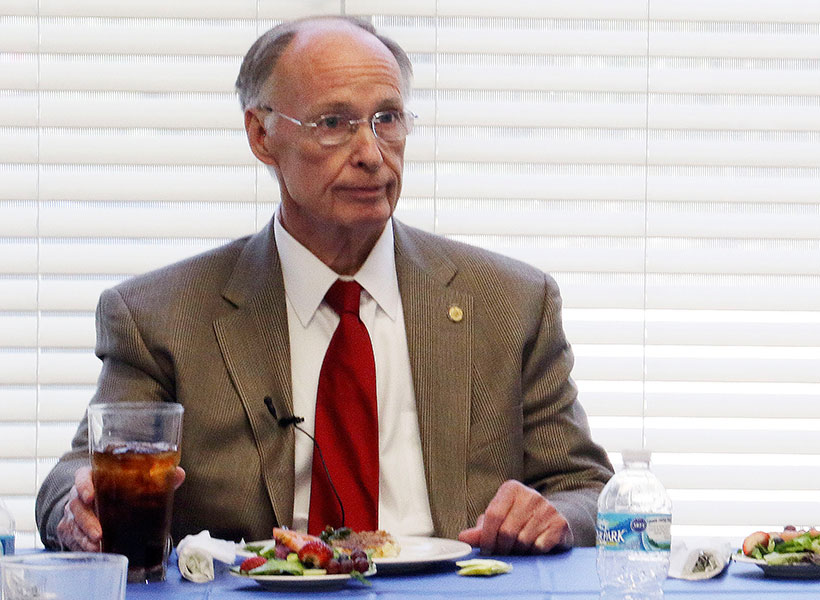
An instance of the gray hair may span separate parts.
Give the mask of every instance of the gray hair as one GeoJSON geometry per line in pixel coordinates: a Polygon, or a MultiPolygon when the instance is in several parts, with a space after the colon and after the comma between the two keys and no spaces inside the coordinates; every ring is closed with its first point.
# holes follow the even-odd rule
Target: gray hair
{"type": "Polygon", "coordinates": [[[400,68],[404,95],[409,96],[412,77],[412,65],[406,52],[393,40],[376,32],[372,24],[359,18],[341,15],[310,17],[284,22],[272,28],[258,38],[245,55],[235,85],[243,111],[254,106],[259,102],[263,87],[270,77],[279,59],[297,33],[305,24],[327,20],[338,20],[349,23],[366,31],[374,36],[385,45],[395,58],[400,68]]]}

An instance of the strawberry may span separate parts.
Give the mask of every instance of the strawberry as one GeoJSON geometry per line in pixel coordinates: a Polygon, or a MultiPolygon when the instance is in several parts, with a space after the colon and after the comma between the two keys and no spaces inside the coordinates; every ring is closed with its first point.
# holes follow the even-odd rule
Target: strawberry
{"type": "Polygon", "coordinates": [[[330,561],[333,557],[333,551],[330,546],[323,541],[319,540],[316,540],[305,543],[298,552],[298,559],[306,566],[316,568],[325,569],[330,561]]]}
{"type": "Polygon", "coordinates": [[[748,556],[750,556],[757,545],[763,546],[764,548],[768,545],[770,537],[768,533],[762,531],[758,531],[751,534],[744,539],[742,547],[743,553],[748,556]]]}
{"type": "Polygon", "coordinates": [[[241,563],[240,568],[240,572],[248,572],[253,569],[265,564],[267,561],[267,559],[261,556],[254,556],[246,559],[241,563]]]}

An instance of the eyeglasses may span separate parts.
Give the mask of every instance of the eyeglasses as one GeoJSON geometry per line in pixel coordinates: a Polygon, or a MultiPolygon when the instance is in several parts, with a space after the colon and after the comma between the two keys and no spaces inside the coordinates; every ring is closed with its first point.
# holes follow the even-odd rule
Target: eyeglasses
{"type": "Polygon", "coordinates": [[[376,137],[387,142],[401,142],[412,130],[416,116],[413,112],[406,110],[387,110],[377,112],[368,118],[350,119],[345,116],[332,114],[319,116],[316,120],[304,122],[277,111],[263,104],[260,108],[285,119],[299,126],[309,128],[313,131],[318,143],[323,146],[333,146],[343,144],[350,140],[361,124],[369,123],[372,131],[376,137]]]}

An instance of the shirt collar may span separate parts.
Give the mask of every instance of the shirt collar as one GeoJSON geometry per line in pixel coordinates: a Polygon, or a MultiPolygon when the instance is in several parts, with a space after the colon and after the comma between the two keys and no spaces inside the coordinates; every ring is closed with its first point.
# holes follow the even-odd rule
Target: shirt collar
{"type": "MultiPolygon", "coordinates": [[[[338,279],[352,279],[348,277],[341,277],[321,261],[285,230],[280,221],[278,208],[274,220],[274,236],[281,263],[286,295],[303,327],[307,326],[321,303],[328,289],[338,279]]],[[[399,292],[395,264],[394,239],[391,218],[360,270],[351,278],[359,283],[391,320],[396,320],[399,303],[399,292]]]]}

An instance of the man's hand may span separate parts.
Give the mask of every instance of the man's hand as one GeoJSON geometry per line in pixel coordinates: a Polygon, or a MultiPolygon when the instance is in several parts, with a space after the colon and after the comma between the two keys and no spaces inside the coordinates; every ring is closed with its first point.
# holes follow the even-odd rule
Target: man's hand
{"type": "Polygon", "coordinates": [[[502,484],[485,511],[477,520],[475,527],[464,530],[458,535],[458,539],[473,546],[480,546],[482,554],[530,554],[545,553],[560,545],[568,546],[572,544],[573,537],[567,521],[549,502],[535,490],[515,480],[508,480],[502,484]]]}
{"type": "MultiPolygon", "coordinates": [[[[65,549],[78,551],[99,552],[101,548],[102,530],[99,520],[94,509],[95,492],[92,480],[90,467],[82,467],[75,472],[75,482],[69,493],[63,516],[57,526],[58,538],[65,549]]],[[[174,489],[178,488],[183,482],[186,474],[182,468],[177,467],[174,489]]]]}
{"type": "Polygon", "coordinates": [[[91,467],[82,467],[75,472],[75,482],[69,493],[64,509],[64,514],[57,527],[58,538],[65,549],[78,551],[99,552],[102,532],[99,521],[94,510],[94,489],[91,477],[91,467]]]}

